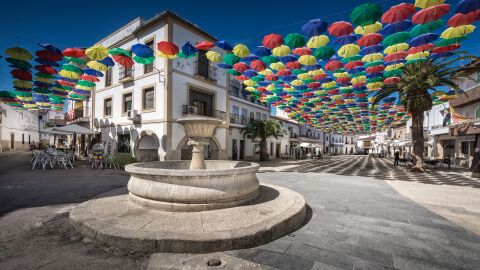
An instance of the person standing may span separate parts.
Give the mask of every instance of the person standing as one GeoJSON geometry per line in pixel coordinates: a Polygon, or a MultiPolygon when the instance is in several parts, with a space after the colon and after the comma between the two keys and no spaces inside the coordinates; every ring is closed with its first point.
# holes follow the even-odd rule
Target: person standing
{"type": "Polygon", "coordinates": [[[399,164],[400,155],[399,151],[396,151],[394,155],[394,166],[398,166],[399,164]]]}

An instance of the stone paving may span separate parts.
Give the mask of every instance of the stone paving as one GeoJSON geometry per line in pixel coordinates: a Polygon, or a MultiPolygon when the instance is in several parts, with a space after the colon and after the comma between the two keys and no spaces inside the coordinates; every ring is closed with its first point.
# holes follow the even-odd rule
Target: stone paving
{"type": "Polygon", "coordinates": [[[309,206],[308,222],[300,229],[270,243],[255,248],[200,255],[144,254],[134,254],[105,247],[97,246],[88,239],[82,238],[69,227],[66,214],[71,207],[100,193],[125,185],[128,178],[123,172],[111,170],[93,171],[81,166],[69,171],[51,170],[43,172],[29,170],[22,162],[28,163],[28,157],[14,157],[4,158],[0,155],[0,202],[4,205],[0,219],[0,249],[7,252],[0,252],[0,269],[36,268],[55,269],[164,269],[217,269],[205,266],[208,259],[218,258],[227,263],[218,269],[480,269],[480,237],[477,230],[480,225],[472,216],[478,216],[480,183],[458,171],[450,172],[442,169],[427,175],[410,175],[402,168],[392,168],[391,161],[360,156],[339,156],[324,160],[273,162],[263,164],[262,173],[258,174],[260,181],[289,188],[302,194],[309,206]],[[462,218],[454,218],[463,212],[462,218]]]}

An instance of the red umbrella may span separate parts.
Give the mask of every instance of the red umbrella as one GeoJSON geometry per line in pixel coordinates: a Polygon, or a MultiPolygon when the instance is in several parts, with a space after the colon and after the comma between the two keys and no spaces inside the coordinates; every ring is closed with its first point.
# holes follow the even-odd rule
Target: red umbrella
{"type": "Polygon", "coordinates": [[[276,81],[278,80],[278,76],[273,74],[270,74],[265,77],[265,78],[270,81],[276,81]]]}
{"type": "Polygon", "coordinates": [[[35,53],[36,55],[37,56],[42,59],[47,61],[51,61],[54,62],[62,60],[63,56],[60,54],[55,54],[50,51],[46,50],[40,50],[35,53]]]}
{"type": "Polygon", "coordinates": [[[337,60],[333,60],[329,61],[325,66],[325,69],[329,71],[334,71],[339,69],[343,67],[343,63],[337,60]]]}
{"type": "Polygon", "coordinates": [[[383,37],[381,34],[375,33],[371,33],[373,34],[368,34],[363,36],[357,40],[357,43],[358,45],[366,47],[376,45],[383,41],[383,37]]]}
{"type": "Polygon", "coordinates": [[[85,54],[83,50],[78,48],[68,48],[64,50],[63,49],[62,54],[65,56],[69,57],[80,58],[85,56],[85,54]]]}
{"type": "Polygon", "coordinates": [[[207,41],[203,41],[201,42],[196,44],[195,47],[200,50],[205,50],[205,51],[210,49],[214,47],[215,45],[214,43],[207,41]]]}
{"type": "Polygon", "coordinates": [[[96,77],[91,75],[85,74],[84,74],[79,77],[83,80],[86,80],[92,82],[99,82],[99,79],[96,77]]]}
{"type": "Polygon", "coordinates": [[[72,87],[76,85],[76,83],[63,80],[57,80],[56,83],[57,83],[64,86],[72,87]]]}
{"type": "Polygon", "coordinates": [[[307,88],[316,89],[321,87],[321,84],[318,82],[312,82],[307,85],[309,87],[307,88]]]}
{"type": "Polygon", "coordinates": [[[360,60],[358,61],[354,61],[350,62],[345,65],[345,69],[350,70],[360,66],[363,66],[363,62],[360,60]]]}
{"type": "Polygon", "coordinates": [[[32,80],[32,74],[30,72],[23,70],[18,69],[14,69],[10,72],[13,77],[20,80],[24,80],[28,81],[32,80]]]}
{"type": "Polygon", "coordinates": [[[450,52],[459,48],[460,48],[461,45],[459,44],[451,44],[453,45],[449,45],[435,48],[432,50],[432,53],[443,53],[450,52]]]}
{"type": "Polygon", "coordinates": [[[242,62],[241,62],[234,64],[233,67],[236,71],[241,72],[243,72],[249,69],[249,67],[246,63],[242,62]]]}
{"type": "Polygon", "coordinates": [[[393,6],[388,10],[385,12],[381,18],[382,23],[393,23],[401,21],[406,19],[415,13],[415,8],[413,4],[403,3],[401,3],[401,4],[393,6]]]}
{"type": "Polygon", "coordinates": [[[262,71],[266,69],[266,67],[265,63],[260,60],[254,60],[250,63],[250,67],[254,70],[258,72],[261,71],[262,71]]]}
{"type": "Polygon", "coordinates": [[[450,5],[448,4],[440,4],[442,5],[437,5],[427,8],[421,10],[414,14],[412,18],[412,22],[416,24],[423,24],[434,21],[439,19],[450,11],[450,5]]]}
{"type": "Polygon", "coordinates": [[[407,54],[415,54],[417,53],[431,50],[434,46],[433,44],[429,43],[418,46],[410,48],[407,52],[407,54]]]}
{"type": "Polygon", "coordinates": [[[241,76],[236,76],[235,78],[240,81],[243,81],[249,79],[249,78],[243,75],[239,75],[241,76]]]}
{"type": "Polygon", "coordinates": [[[288,62],[286,65],[287,68],[291,70],[294,69],[301,69],[302,67],[302,65],[297,61],[293,61],[295,62],[288,62]]]}
{"type": "Polygon", "coordinates": [[[179,50],[178,46],[174,43],[172,42],[162,41],[157,44],[157,49],[161,52],[166,55],[176,55],[179,51],[179,50]]]}
{"type": "Polygon", "coordinates": [[[476,15],[475,12],[471,12],[467,14],[458,13],[453,16],[448,20],[447,25],[450,27],[454,27],[471,24],[476,21],[475,16],[476,15]]]}
{"type": "Polygon", "coordinates": [[[40,72],[42,73],[51,74],[57,74],[57,71],[53,68],[49,66],[43,65],[38,65],[34,67],[36,68],[35,69],[40,72]]]}
{"type": "Polygon", "coordinates": [[[300,56],[305,55],[310,55],[312,54],[312,50],[308,48],[304,47],[300,47],[302,48],[296,48],[292,51],[294,55],[295,54],[300,56]]]}
{"type": "Polygon", "coordinates": [[[351,78],[349,77],[338,77],[336,81],[341,84],[343,83],[347,83],[350,82],[351,78]]]}
{"type": "Polygon", "coordinates": [[[324,73],[324,74],[315,75],[311,78],[314,80],[321,80],[327,77],[328,75],[324,73]]]}
{"type": "Polygon", "coordinates": [[[284,70],[279,70],[276,74],[276,75],[281,76],[290,76],[292,74],[290,70],[288,69],[282,69],[284,70]]]}
{"type": "Polygon", "coordinates": [[[398,77],[389,77],[391,78],[387,78],[382,82],[385,84],[394,84],[399,83],[401,79],[398,77]]]}
{"type": "Polygon", "coordinates": [[[266,47],[267,47],[271,49],[281,46],[283,43],[283,39],[280,35],[272,33],[263,37],[262,44],[266,47]]]}
{"type": "Polygon", "coordinates": [[[343,21],[339,21],[339,22],[332,23],[327,30],[330,35],[338,37],[339,36],[348,35],[352,33],[353,31],[353,27],[351,23],[343,21]]]}
{"type": "Polygon", "coordinates": [[[125,55],[121,55],[122,54],[118,55],[112,55],[112,57],[116,62],[125,67],[129,68],[133,66],[134,64],[134,62],[132,58],[125,55]]]}
{"type": "Polygon", "coordinates": [[[407,55],[408,57],[408,53],[404,51],[400,51],[402,52],[396,52],[391,54],[384,57],[384,61],[387,62],[396,61],[402,59],[404,59],[407,55]]]}
{"type": "Polygon", "coordinates": [[[384,70],[384,66],[382,65],[378,65],[380,66],[376,66],[368,67],[366,70],[367,73],[372,74],[379,73],[383,71],[384,70]]]}

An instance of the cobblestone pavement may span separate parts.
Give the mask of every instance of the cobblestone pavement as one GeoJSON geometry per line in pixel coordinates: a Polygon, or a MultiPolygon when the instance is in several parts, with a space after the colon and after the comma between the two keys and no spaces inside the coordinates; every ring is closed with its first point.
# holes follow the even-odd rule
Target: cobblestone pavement
{"type": "Polygon", "coordinates": [[[111,170],[93,171],[81,166],[66,172],[60,170],[40,171],[30,171],[23,163],[27,157],[14,157],[4,158],[0,156],[0,202],[10,205],[2,210],[0,222],[0,269],[232,269],[466,269],[480,269],[480,235],[473,233],[480,223],[466,217],[479,214],[473,211],[480,209],[479,196],[479,182],[466,176],[460,171],[449,172],[442,169],[426,175],[411,175],[402,168],[392,168],[391,161],[360,156],[339,156],[324,160],[288,161],[263,164],[262,173],[258,173],[259,181],[291,188],[304,196],[309,207],[307,223],[295,232],[265,245],[254,248],[202,255],[140,254],[97,245],[79,235],[68,225],[67,214],[71,207],[100,193],[125,184],[129,176],[123,172],[111,170]],[[212,258],[218,258],[227,263],[221,267],[206,267],[206,261],[212,258]],[[463,212],[463,219],[453,218],[463,212]]]}

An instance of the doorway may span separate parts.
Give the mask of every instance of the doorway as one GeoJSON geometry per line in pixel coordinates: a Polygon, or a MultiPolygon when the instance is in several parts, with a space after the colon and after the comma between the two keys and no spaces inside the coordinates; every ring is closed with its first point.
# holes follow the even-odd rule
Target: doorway
{"type": "Polygon", "coordinates": [[[238,150],[237,145],[237,141],[238,140],[234,139],[232,141],[232,160],[237,160],[237,156],[238,150]]]}
{"type": "Polygon", "coordinates": [[[11,133],[11,145],[10,146],[11,150],[15,150],[15,146],[14,148],[15,144],[14,141],[15,137],[14,139],[14,133],[11,133]]]}
{"type": "Polygon", "coordinates": [[[244,159],[245,147],[245,140],[240,140],[240,144],[239,159],[242,160],[244,159]]]}
{"type": "Polygon", "coordinates": [[[191,106],[196,108],[196,112],[195,114],[199,115],[210,116],[210,117],[214,116],[213,113],[213,94],[209,94],[191,89],[190,90],[190,102],[189,100],[190,106],[191,106]]]}
{"type": "Polygon", "coordinates": [[[281,144],[277,143],[276,146],[276,158],[280,158],[281,146],[281,144]]]}

